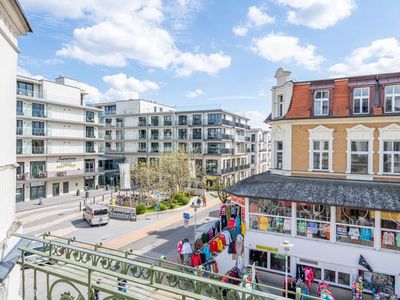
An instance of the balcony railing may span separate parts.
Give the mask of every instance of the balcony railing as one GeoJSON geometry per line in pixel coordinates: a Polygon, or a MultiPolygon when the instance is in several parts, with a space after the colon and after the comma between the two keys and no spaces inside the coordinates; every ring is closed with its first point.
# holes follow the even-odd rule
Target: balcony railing
{"type": "Polygon", "coordinates": [[[235,122],[224,119],[223,118],[221,123],[224,125],[233,126],[235,125],[235,122]]]}
{"type": "Polygon", "coordinates": [[[41,147],[32,146],[32,154],[45,154],[45,147],[43,146],[44,147],[40,146],[41,147]]]}
{"type": "Polygon", "coordinates": [[[96,118],[92,117],[86,116],[86,122],[89,123],[94,123],[95,119],[96,118]]]}
{"type": "Polygon", "coordinates": [[[125,135],[123,134],[117,134],[116,136],[116,140],[124,140],[125,139],[125,135]]]}
{"type": "Polygon", "coordinates": [[[178,139],[187,139],[187,135],[178,135],[178,139]]]}
{"type": "Polygon", "coordinates": [[[44,98],[43,95],[43,93],[26,89],[20,88],[17,89],[17,94],[20,95],[31,97],[40,98],[44,98]]]}
{"type": "Polygon", "coordinates": [[[230,173],[234,171],[234,167],[227,167],[229,168],[225,168],[221,170],[221,173],[224,174],[230,173]]]}
{"type": "Polygon", "coordinates": [[[32,128],[32,135],[39,136],[43,136],[45,135],[45,131],[43,127],[43,129],[41,128],[32,128]]]}
{"type": "Polygon", "coordinates": [[[151,135],[151,137],[150,138],[154,140],[158,140],[159,139],[159,135],[151,135]]]}
{"type": "Polygon", "coordinates": [[[222,134],[221,137],[222,139],[227,140],[232,140],[233,139],[233,135],[226,134],[222,134]]]}
{"type": "Polygon", "coordinates": [[[192,139],[196,139],[201,140],[202,139],[202,135],[200,134],[193,134],[192,139]]]}
{"type": "Polygon", "coordinates": [[[105,140],[111,140],[112,138],[112,136],[110,135],[105,135],[105,140]]]}
{"type": "Polygon", "coordinates": [[[148,137],[144,134],[145,135],[141,134],[143,135],[139,135],[139,139],[142,140],[146,140],[147,138],[148,137]]]}
{"type": "Polygon", "coordinates": [[[124,123],[122,122],[116,122],[116,127],[124,127],[124,123]]]}
{"type": "Polygon", "coordinates": [[[86,147],[85,151],[86,149],[86,153],[95,153],[96,152],[94,147],[86,147]]]}
{"type": "Polygon", "coordinates": [[[164,126],[172,126],[172,121],[164,121],[164,126]]]}
{"type": "Polygon", "coordinates": [[[138,151],[140,153],[146,153],[147,151],[147,149],[145,148],[139,148],[138,151]]]}

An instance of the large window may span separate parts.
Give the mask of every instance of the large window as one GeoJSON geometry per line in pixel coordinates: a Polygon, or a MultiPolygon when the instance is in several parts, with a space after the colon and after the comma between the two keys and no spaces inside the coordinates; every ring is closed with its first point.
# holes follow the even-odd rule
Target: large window
{"type": "Polygon", "coordinates": [[[23,102],[19,100],[17,100],[17,104],[16,109],[17,115],[21,115],[25,114],[23,112],[23,102]]]}
{"type": "Polygon", "coordinates": [[[218,174],[218,161],[216,160],[206,160],[206,173],[211,175],[215,175],[218,174]]]}
{"type": "Polygon", "coordinates": [[[170,129],[164,129],[164,139],[171,139],[172,137],[172,130],[170,129]]]}
{"type": "Polygon", "coordinates": [[[45,185],[41,185],[37,186],[31,186],[30,191],[30,200],[34,200],[47,197],[46,196],[46,192],[45,185]]]}
{"type": "Polygon", "coordinates": [[[330,239],[330,206],[324,205],[315,205],[303,203],[297,203],[297,235],[306,237],[310,238],[314,238],[328,240],[330,239]]]}
{"type": "Polygon", "coordinates": [[[381,212],[381,230],[382,248],[400,251],[400,213],[388,212],[381,212]]]}
{"type": "Polygon", "coordinates": [[[200,114],[194,114],[192,117],[192,125],[201,125],[202,123],[202,115],[200,114]]]}
{"type": "Polygon", "coordinates": [[[327,91],[316,91],[314,95],[314,115],[319,116],[321,116],[328,115],[329,111],[329,92],[327,91]]]}
{"type": "MultiPolygon", "coordinates": [[[[251,265],[255,264],[256,267],[260,268],[269,269],[282,272],[285,272],[285,255],[280,254],[276,253],[272,253],[261,251],[251,249],[249,253],[249,265],[251,265]]],[[[288,272],[290,272],[290,256],[288,256],[288,272]]]]}
{"type": "Polygon", "coordinates": [[[179,129],[178,132],[178,138],[181,139],[187,139],[187,129],[179,129]]]}
{"type": "Polygon", "coordinates": [[[92,111],[87,111],[85,112],[86,116],[86,122],[93,123],[95,119],[94,112],[92,111]]]}
{"type": "Polygon", "coordinates": [[[194,128],[193,130],[193,134],[192,138],[195,139],[202,139],[202,129],[200,128],[194,128]]]}
{"type": "Polygon", "coordinates": [[[351,144],[351,173],[354,173],[367,174],[369,169],[369,151],[368,153],[369,146],[369,142],[367,141],[352,141],[351,144]]]}
{"type": "Polygon", "coordinates": [[[281,141],[276,141],[275,146],[275,158],[276,156],[275,167],[277,169],[282,169],[283,167],[283,142],[281,141]]]}
{"type": "Polygon", "coordinates": [[[168,126],[172,125],[172,116],[168,115],[166,116],[164,116],[164,126],[168,126]]]}
{"type": "Polygon", "coordinates": [[[19,94],[28,96],[33,97],[34,95],[34,89],[33,84],[29,83],[23,82],[18,81],[17,86],[17,93],[19,94]]]}
{"type": "Polygon", "coordinates": [[[313,161],[313,170],[327,171],[329,168],[329,141],[313,141],[313,147],[312,151],[313,161]]]}
{"type": "Polygon", "coordinates": [[[178,117],[178,125],[188,125],[187,118],[187,116],[185,115],[181,115],[179,116],[178,117]]]}
{"type": "Polygon", "coordinates": [[[207,138],[210,139],[220,139],[221,137],[221,128],[209,128],[208,130],[208,134],[207,138]]]}
{"type": "Polygon", "coordinates": [[[374,227],[375,225],[374,212],[372,211],[360,209],[353,209],[347,208],[341,207],[343,208],[337,208],[336,213],[336,227],[337,241],[347,243],[349,243],[367,246],[373,246],[374,242],[374,227]]]}
{"type": "Polygon", "coordinates": [[[222,119],[222,115],[220,114],[208,114],[208,124],[211,125],[221,125],[222,119]]]}
{"type": "Polygon", "coordinates": [[[364,290],[373,291],[376,287],[376,285],[378,285],[382,292],[387,295],[391,295],[395,293],[395,276],[377,273],[372,273],[367,271],[359,270],[359,275],[363,277],[364,286],[364,290]]]}
{"type": "Polygon", "coordinates": [[[94,127],[92,127],[86,126],[86,137],[89,138],[95,138],[95,131],[94,127]]]}
{"type": "Polygon", "coordinates": [[[400,85],[393,85],[391,86],[386,86],[385,89],[385,112],[399,112],[400,110],[400,85]]]}
{"type": "Polygon", "coordinates": [[[46,163],[43,161],[31,161],[30,164],[30,176],[33,178],[43,178],[47,176],[43,176],[46,174],[46,163]]]}
{"type": "Polygon", "coordinates": [[[32,135],[40,136],[44,136],[45,135],[44,126],[44,122],[32,121],[32,135]]]}
{"type": "Polygon", "coordinates": [[[362,88],[355,88],[353,92],[353,113],[356,114],[365,114],[369,113],[369,89],[368,87],[364,87],[362,88]]]}
{"type": "Polygon", "coordinates": [[[43,140],[32,140],[32,154],[43,154],[45,153],[44,142],[43,140]]]}
{"type": "Polygon", "coordinates": [[[104,107],[105,111],[105,115],[115,115],[116,113],[116,105],[109,105],[111,106],[106,106],[104,107]]]}
{"type": "Polygon", "coordinates": [[[400,173],[400,141],[394,141],[386,142],[385,140],[384,144],[383,155],[383,169],[384,173],[400,173]]]}
{"type": "Polygon", "coordinates": [[[290,234],[291,230],[291,202],[271,200],[267,199],[261,199],[251,198],[249,201],[250,209],[249,207],[250,228],[256,230],[289,234],[290,234]]]}

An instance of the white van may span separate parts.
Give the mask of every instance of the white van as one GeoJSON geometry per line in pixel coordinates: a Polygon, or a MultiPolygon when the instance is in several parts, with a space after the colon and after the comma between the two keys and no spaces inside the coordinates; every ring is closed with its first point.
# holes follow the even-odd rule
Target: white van
{"type": "Polygon", "coordinates": [[[83,219],[89,223],[91,225],[97,225],[108,224],[109,220],[109,214],[108,209],[106,206],[97,204],[90,204],[86,206],[84,210],[83,219]]]}

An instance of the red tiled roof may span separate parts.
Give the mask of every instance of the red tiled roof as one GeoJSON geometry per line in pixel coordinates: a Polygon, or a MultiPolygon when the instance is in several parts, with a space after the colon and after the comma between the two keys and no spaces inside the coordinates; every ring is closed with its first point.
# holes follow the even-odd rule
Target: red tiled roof
{"type": "Polygon", "coordinates": [[[284,119],[301,118],[306,118],[310,117],[311,113],[311,96],[310,85],[308,82],[307,84],[295,85],[293,87],[293,93],[289,109],[284,119]]]}
{"type": "Polygon", "coordinates": [[[334,83],[333,96],[333,108],[332,115],[335,117],[339,117],[348,116],[350,113],[350,100],[349,98],[350,96],[348,84],[348,80],[347,79],[345,80],[335,81],[334,83]]]}

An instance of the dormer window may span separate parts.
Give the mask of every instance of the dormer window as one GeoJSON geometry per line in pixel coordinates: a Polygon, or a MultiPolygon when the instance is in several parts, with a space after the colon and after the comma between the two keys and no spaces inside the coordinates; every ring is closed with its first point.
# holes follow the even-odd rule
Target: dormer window
{"type": "Polygon", "coordinates": [[[324,116],[328,115],[329,111],[329,91],[316,91],[314,95],[314,115],[317,116],[324,116]]]}
{"type": "Polygon", "coordinates": [[[283,117],[283,112],[284,102],[283,95],[278,95],[277,102],[277,117],[283,117]]]}
{"type": "Polygon", "coordinates": [[[391,113],[392,112],[400,112],[400,85],[394,85],[390,86],[386,86],[385,89],[385,112],[391,113]]]}
{"type": "Polygon", "coordinates": [[[355,88],[353,92],[353,113],[356,114],[365,114],[369,113],[369,89],[368,87],[364,87],[362,88],[355,88]]]}

